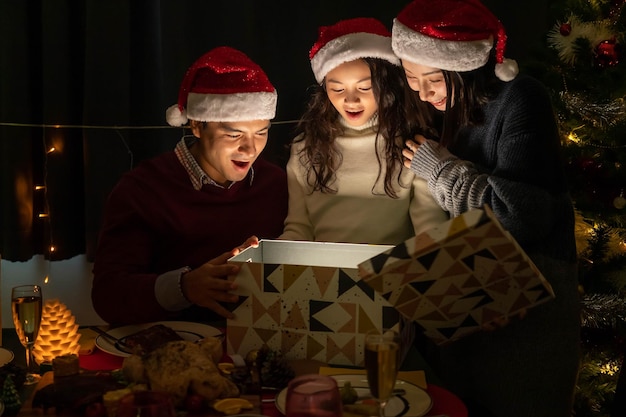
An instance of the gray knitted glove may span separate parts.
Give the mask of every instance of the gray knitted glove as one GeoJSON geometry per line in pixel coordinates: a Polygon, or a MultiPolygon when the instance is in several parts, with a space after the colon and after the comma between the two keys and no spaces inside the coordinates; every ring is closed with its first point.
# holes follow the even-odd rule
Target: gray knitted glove
{"type": "Polygon", "coordinates": [[[428,140],[419,147],[411,162],[411,171],[427,181],[430,192],[441,207],[455,217],[463,213],[471,208],[482,207],[485,192],[489,185],[487,181],[488,176],[479,172],[471,162],[462,160],[452,154],[448,150],[432,140],[428,140]]]}
{"type": "Polygon", "coordinates": [[[436,141],[428,140],[426,142],[420,145],[417,151],[412,158],[410,167],[411,171],[418,176],[427,180],[432,176],[433,172],[439,163],[451,159],[457,159],[446,148],[440,145],[436,141]]]}

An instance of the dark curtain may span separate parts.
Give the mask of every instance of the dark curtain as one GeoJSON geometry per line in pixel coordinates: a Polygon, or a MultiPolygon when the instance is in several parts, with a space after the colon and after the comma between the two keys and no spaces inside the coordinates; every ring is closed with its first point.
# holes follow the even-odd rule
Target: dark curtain
{"type": "MultiPolygon", "coordinates": [[[[186,70],[196,58],[216,46],[227,45],[240,49],[263,67],[278,90],[279,100],[277,116],[263,157],[284,166],[288,153],[285,147],[291,137],[292,122],[300,115],[307,96],[307,89],[314,81],[308,61],[308,51],[317,36],[317,27],[350,17],[369,16],[378,18],[391,28],[392,19],[408,1],[404,0],[377,1],[340,1],[320,0],[315,2],[240,0],[0,0],[0,253],[5,260],[26,261],[36,254],[44,254],[48,260],[62,260],[84,253],[92,261],[105,199],[120,176],[142,160],[173,148],[184,132],[183,128],[169,128],[165,122],[165,109],[176,102],[179,84],[186,70]]],[[[546,6],[539,0],[534,0],[515,6],[496,0],[487,3],[509,28],[509,55],[525,53],[530,41],[541,39],[551,24],[545,17],[546,6]],[[528,26],[529,21],[546,23],[528,26]]]]}

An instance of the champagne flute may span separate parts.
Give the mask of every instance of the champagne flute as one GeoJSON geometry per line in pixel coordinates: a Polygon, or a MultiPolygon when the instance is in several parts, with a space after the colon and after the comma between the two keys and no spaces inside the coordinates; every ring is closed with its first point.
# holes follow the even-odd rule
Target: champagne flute
{"type": "Polygon", "coordinates": [[[337,383],[335,379],[329,376],[314,374],[306,374],[297,377],[291,380],[288,385],[286,397],[285,412],[285,417],[342,417],[342,405],[341,398],[337,383]]]}
{"type": "Polygon", "coordinates": [[[384,410],[387,403],[392,396],[398,372],[401,347],[401,339],[399,333],[394,330],[387,329],[383,329],[382,332],[375,330],[367,333],[365,339],[365,346],[364,357],[368,383],[372,396],[376,399],[379,405],[379,417],[384,417],[384,410]]]}
{"type": "Polygon", "coordinates": [[[41,287],[37,285],[23,285],[12,288],[12,294],[11,299],[13,320],[17,334],[21,343],[26,348],[26,371],[27,371],[25,383],[26,385],[37,383],[40,378],[33,355],[33,348],[39,332],[42,313],[42,296],[41,287]]]}

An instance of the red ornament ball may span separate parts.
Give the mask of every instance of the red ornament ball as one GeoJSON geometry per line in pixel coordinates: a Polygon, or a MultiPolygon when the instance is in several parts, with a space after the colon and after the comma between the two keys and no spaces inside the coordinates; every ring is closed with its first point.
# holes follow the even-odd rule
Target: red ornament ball
{"type": "Polygon", "coordinates": [[[571,32],[571,24],[568,22],[561,24],[559,31],[562,36],[569,36],[571,32]]]}
{"type": "Polygon", "coordinates": [[[612,37],[612,39],[601,41],[595,49],[595,62],[598,67],[603,68],[612,66],[616,66],[619,62],[621,58],[621,45],[617,43],[616,39],[612,37]]]}

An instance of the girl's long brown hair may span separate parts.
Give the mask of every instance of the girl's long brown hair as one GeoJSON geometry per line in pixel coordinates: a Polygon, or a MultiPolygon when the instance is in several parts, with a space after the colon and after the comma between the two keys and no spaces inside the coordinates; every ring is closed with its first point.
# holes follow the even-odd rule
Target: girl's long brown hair
{"type": "MultiPolygon", "coordinates": [[[[406,121],[405,106],[405,79],[401,68],[382,59],[372,58],[363,58],[371,70],[372,87],[378,106],[378,129],[376,133],[376,154],[378,161],[378,180],[384,175],[384,189],[386,194],[393,198],[397,198],[394,181],[405,187],[409,187],[400,183],[403,141],[409,131],[406,121]],[[378,144],[382,139],[384,151],[381,156],[378,144]]],[[[307,106],[295,129],[296,141],[304,141],[304,146],[299,156],[302,164],[306,167],[308,181],[313,190],[325,193],[336,193],[333,183],[336,177],[336,172],[342,162],[342,156],[335,144],[335,137],[343,135],[344,129],[340,122],[341,117],[328,98],[323,84],[314,86],[307,106]]],[[[371,190],[374,194],[374,185],[371,190]]]]}

